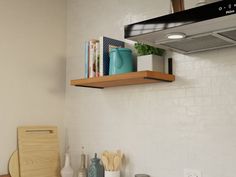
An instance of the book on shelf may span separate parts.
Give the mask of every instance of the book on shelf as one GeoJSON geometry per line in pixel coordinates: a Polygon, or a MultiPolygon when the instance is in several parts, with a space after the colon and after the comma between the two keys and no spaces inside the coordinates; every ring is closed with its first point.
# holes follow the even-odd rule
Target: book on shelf
{"type": "Polygon", "coordinates": [[[94,50],[96,50],[95,54],[96,52],[95,57],[95,73],[96,77],[99,77],[99,68],[100,70],[99,66],[100,58],[100,52],[99,54],[100,50],[99,42],[96,42],[96,49],[94,50]]]}
{"type": "Polygon", "coordinates": [[[85,43],[85,78],[88,78],[89,76],[89,70],[88,72],[89,64],[89,58],[88,60],[89,56],[88,57],[89,53],[89,43],[87,40],[85,43]]]}
{"type": "Polygon", "coordinates": [[[100,77],[100,76],[109,75],[109,62],[110,58],[109,57],[109,53],[111,49],[121,47],[123,48],[124,46],[124,42],[119,40],[114,39],[103,36],[98,40],[93,39],[86,42],[85,43],[85,78],[100,77]]]}
{"type": "Polygon", "coordinates": [[[109,53],[111,49],[116,48],[123,48],[124,46],[124,42],[119,40],[114,39],[103,36],[101,36],[99,40],[100,49],[99,66],[99,76],[109,75],[109,53]]]}
{"type": "Polygon", "coordinates": [[[95,77],[96,75],[96,42],[98,42],[98,40],[90,40],[89,43],[89,78],[95,77]]]}

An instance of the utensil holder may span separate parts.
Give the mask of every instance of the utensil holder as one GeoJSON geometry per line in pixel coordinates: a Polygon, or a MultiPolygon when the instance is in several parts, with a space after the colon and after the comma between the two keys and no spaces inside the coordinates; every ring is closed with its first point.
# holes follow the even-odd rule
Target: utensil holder
{"type": "Polygon", "coordinates": [[[120,171],[105,171],[105,177],[120,177],[120,171]]]}

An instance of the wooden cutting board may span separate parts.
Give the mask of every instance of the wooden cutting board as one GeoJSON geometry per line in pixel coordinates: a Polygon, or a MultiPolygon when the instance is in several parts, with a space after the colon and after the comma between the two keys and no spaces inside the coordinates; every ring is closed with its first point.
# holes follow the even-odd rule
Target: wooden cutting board
{"type": "Polygon", "coordinates": [[[18,155],[18,151],[16,151],[18,150],[14,151],[10,158],[8,166],[10,175],[12,176],[10,177],[20,177],[19,172],[19,164],[18,155]]]}
{"type": "Polygon", "coordinates": [[[20,177],[60,177],[59,173],[60,169],[59,150],[58,139],[57,128],[50,126],[39,126],[41,127],[33,126],[27,127],[18,127],[18,148],[20,168],[20,177]]]}

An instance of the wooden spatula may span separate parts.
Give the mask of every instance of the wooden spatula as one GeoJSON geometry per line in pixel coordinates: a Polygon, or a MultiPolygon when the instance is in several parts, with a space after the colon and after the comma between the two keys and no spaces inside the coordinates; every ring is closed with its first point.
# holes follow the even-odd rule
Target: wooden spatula
{"type": "Polygon", "coordinates": [[[119,171],[120,169],[121,163],[121,159],[117,154],[114,158],[114,171],[119,171]]]}
{"type": "Polygon", "coordinates": [[[102,158],[102,162],[106,171],[108,171],[108,160],[106,156],[102,155],[101,160],[102,158]]]}

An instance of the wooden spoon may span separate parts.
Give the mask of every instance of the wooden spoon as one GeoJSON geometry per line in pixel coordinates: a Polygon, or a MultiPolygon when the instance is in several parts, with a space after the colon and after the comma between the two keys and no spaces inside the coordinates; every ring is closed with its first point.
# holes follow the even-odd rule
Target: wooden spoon
{"type": "Polygon", "coordinates": [[[114,169],[115,171],[119,171],[120,169],[121,164],[121,160],[120,156],[116,155],[114,158],[114,169]]]}
{"type": "Polygon", "coordinates": [[[107,157],[108,159],[108,155],[109,153],[106,149],[102,154],[102,155],[107,157]]]}
{"type": "Polygon", "coordinates": [[[121,150],[117,150],[117,154],[120,158],[122,161],[123,155],[122,153],[121,150]]]}
{"type": "Polygon", "coordinates": [[[115,154],[111,152],[109,152],[108,157],[109,164],[108,167],[109,171],[114,171],[114,156],[115,154]]]}
{"type": "Polygon", "coordinates": [[[106,171],[110,170],[108,168],[108,160],[106,156],[102,155],[101,159],[102,157],[102,162],[106,171]]]}

